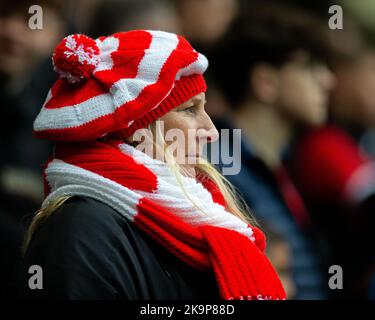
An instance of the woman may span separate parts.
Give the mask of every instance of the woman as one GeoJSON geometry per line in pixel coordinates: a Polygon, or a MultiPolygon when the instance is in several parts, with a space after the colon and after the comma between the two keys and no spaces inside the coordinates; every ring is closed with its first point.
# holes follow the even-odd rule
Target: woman
{"type": "Polygon", "coordinates": [[[32,222],[25,244],[25,256],[18,286],[21,298],[112,299],[285,299],[285,294],[278,276],[264,254],[265,238],[260,230],[250,225],[248,215],[239,205],[229,185],[211,165],[200,158],[204,141],[214,141],[218,134],[204,108],[206,84],[202,75],[208,64],[206,58],[195,51],[183,37],[164,32],[140,30],[120,33],[94,40],[82,35],[72,35],[65,38],[56,48],[53,57],[54,67],[61,77],[52,88],[43,107],[34,124],[34,132],[37,137],[57,141],[54,156],[48,161],[44,172],[46,197],[40,210],[32,222]],[[43,272],[43,290],[31,289],[29,269],[32,265],[40,266],[43,272]],[[167,139],[173,128],[178,130],[177,144],[167,139]],[[191,132],[195,134],[192,143],[191,132]]]}

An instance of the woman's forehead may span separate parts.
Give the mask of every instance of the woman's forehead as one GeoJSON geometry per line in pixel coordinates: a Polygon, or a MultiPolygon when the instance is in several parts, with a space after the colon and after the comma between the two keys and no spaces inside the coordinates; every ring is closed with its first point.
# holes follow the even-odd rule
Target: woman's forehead
{"type": "Polygon", "coordinates": [[[205,93],[203,92],[201,93],[200,93],[194,96],[186,102],[194,102],[199,103],[203,101],[205,101],[205,93]]]}

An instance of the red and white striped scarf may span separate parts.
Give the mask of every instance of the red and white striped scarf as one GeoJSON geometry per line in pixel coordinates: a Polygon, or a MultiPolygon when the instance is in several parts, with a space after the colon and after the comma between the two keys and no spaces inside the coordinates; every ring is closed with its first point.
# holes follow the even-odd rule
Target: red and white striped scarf
{"type": "Polygon", "coordinates": [[[151,158],[144,153],[127,144],[117,141],[107,142],[91,141],[74,143],[58,143],[54,158],[48,161],[44,172],[46,197],[42,205],[43,208],[51,201],[61,196],[74,195],[91,197],[107,204],[153,238],[180,259],[194,268],[214,272],[221,298],[226,299],[285,299],[285,292],[275,271],[265,255],[265,237],[260,230],[247,224],[237,217],[226,211],[221,193],[211,180],[182,177],[182,183],[189,196],[202,210],[198,209],[186,196],[173,173],[166,163],[151,158]]]}

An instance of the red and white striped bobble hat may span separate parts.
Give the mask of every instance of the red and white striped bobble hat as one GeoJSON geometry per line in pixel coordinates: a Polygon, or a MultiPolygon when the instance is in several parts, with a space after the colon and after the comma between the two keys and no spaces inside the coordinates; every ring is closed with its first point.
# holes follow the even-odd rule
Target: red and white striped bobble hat
{"type": "Polygon", "coordinates": [[[73,141],[93,140],[112,132],[121,132],[123,136],[129,136],[139,128],[145,127],[175,107],[199,93],[206,91],[206,84],[202,75],[207,68],[208,62],[205,56],[195,51],[184,37],[175,34],[161,31],[136,30],[127,32],[122,32],[94,40],[82,34],[76,34],[65,37],[56,48],[52,57],[54,68],[60,77],[49,91],[46,101],[34,122],[34,135],[38,138],[54,140],[73,141]]]}

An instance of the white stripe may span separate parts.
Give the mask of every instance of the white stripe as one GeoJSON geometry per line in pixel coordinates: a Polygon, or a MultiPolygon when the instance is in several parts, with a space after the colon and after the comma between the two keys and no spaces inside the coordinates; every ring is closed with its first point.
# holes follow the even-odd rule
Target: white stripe
{"type": "Polygon", "coordinates": [[[137,206],[142,196],[127,188],[111,180],[89,171],[67,163],[58,159],[54,159],[48,166],[45,171],[48,184],[51,188],[51,192],[42,203],[42,208],[46,207],[52,201],[60,197],[65,196],[74,195],[87,196],[98,200],[103,201],[128,219],[133,220],[137,212],[137,206]]]}
{"type": "Polygon", "coordinates": [[[193,226],[197,226],[207,224],[234,230],[246,236],[255,242],[253,231],[244,221],[225,210],[223,206],[214,202],[211,194],[203,185],[192,178],[182,176],[181,181],[188,195],[202,210],[197,209],[186,196],[178,182],[174,174],[165,162],[153,159],[141,151],[125,143],[119,145],[119,149],[124,153],[134,158],[136,162],[145,166],[157,176],[158,184],[157,190],[151,193],[138,191],[143,197],[151,200],[177,215],[184,221],[193,226]]]}
{"type": "MultiPolygon", "coordinates": [[[[34,131],[41,131],[51,129],[63,129],[77,127],[94,120],[102,116],[114,113],[116,108],[113,102],[113,96],[109,93],[106,94],[98,95],[83,102],[72,106],[67,106],[59,108],[50,109],[43,107],[34,122],[34,131]]],[[[103,55],[108,57],[103,63],[104,64],[99,65],[97,70],[104,70],[110,67],[111,62],[110,55],[111,51],[116,48],[116,41],[111,39],[107,42],[98,42],[102,51],[103,49],[103,55]]],[[[136,79],[140,78],[137,85],[143,81],[142,77],[147,76],[145,69],[147,68],[147,64],[150,64],[150,60],[143,59],[143,64],[139,69],[136,79]]],[[[117,95],[118,104],[123,101],[136,98],[136,95],[132,98],[128,95],[125,95],[125,99],[119,92],[117,95]]],[[[135,93],[131,87],[132,83],[128,81],[129,91],[134,95],[135,93]]],[[[128,88],[123,86],[119,80],[122,90],[128,91],[128,88]]],[[[160,35],[160,31],[155,33],[155,38],[158,39],[160,35]]],[[[151,43],[151,48],[156,49],[155,41],[153,46],[151,43]]],[[[130,80],[136,83],[135,79],[130,80]]]]}
{"type": "Polygon", "coordinates": [[[203,55],[199,53],[197,59],[192,63],[186,67],[181,69],[177,72],[175,80],[179,80],[182,76],[188,76],[194,74],[203,74],[207,68],[208,66],[208,62],[207,58],[203,55]]]}
{"type": "MultiPolygon", "coordinates": [[[[111,89],[112,94],[109,93],[96,96],[76,105],[50,109],[43,106],[34,123],[34,131],[41,131],[51,129],[64,129],[78,127],[94,120],[98,118],[115,112],[116,108],[137,98],[140,93],[148,86],[154,84],[157,80],[161,70],[166,61],[178,44],[178,39],[176,35],[170,33],[159,31],[149,31],[153,36],[150,47],[146,50],[145,55],[141,61],[138,70],[137,76],[133,79],[121,79],[114,84],[111,89]]],[[[111,37],[108,41],[98,42],[101,52],[103,49],[103,62],[100,63],[95,72],[111,68],[112,59],[110,59],[110,54],[119,44],[116,38],[111,37]]],[[[180,70],[179,76],[186,75],[193,73],[203,73],[207,67],[207,60],[202,54],[198,60],[187,67],[180,70]]]]}
{"type": "MultiPolygon", "coordinates": [[[[112,113],[115,109],[113,105],[111,94],[102,94],[91,98],[77,105],[53,109],[48,109],[44,106],[49,102],[52,97],[52,92],[50,90],[39,114],[34,123],[34,131],[41,131],[53,128],[56,129],[61,129],[79,126],[83,124],[91,121],[101,116],[112,113]]],[[[107,37],[104,41],[96,40],[97,43],[100,50],[100,62],[94,72],[107,70],[113,68],[113,61],[111,57],[111,53],[117,50],[119,45],[119,40],[114,37],[107,37]]]]}
{"type": "Polygon", "coordinates": [[[145,50],[145,54],[138,67],[137,75],[135,79],[127,79],[129,78],[121,79],[112,85],[111,92],[113,94],[116,107],[123,105],[125,103],[135,100],[145,88],[157,82],[159,77],[160,72],[165,63],[177,46],[179,41],[177,36],[175,34],[158,31],[149,31],[152,35],[152,40],[149,48],[145,50]]]}
{"type": "MultiPolygon", "coordinates": [[[[113,113],[115,109],[113,102],[112,95],[108,93],[95,96],[81,103],[75,105],[52,109],[45,108],[45,105],[49,102],[52,97],[52,93],[50,91],[42,108],[34,123],[34,131],[41,131],[51,129],[63,129],[77,127],[94,120],[102,116],[113,113]]],[[[119,39],[114,37],[109,37],[103,40],[105,41],[95,40],[100,50],[100,62],[94,72],[108,70],[113,67],[113,61],[110,55],[119,48],[119,39]]]]}
{"type": "Polygon", "coordinates": [[[102,94],[89,99],[79,104],[73,106],[51,109],[43,107],[34,122],[34,131],[41,131],[51,129],[63,129],[80,126],[97,118],[114,112],[115,106],[114,108],[112,97],[110,94],[102,94]]]}
{"type": "Polygon", "coordinates": [[[114,37],[107,37],[102,41],[98,39],[97,38],[96,42],[100,50],[100,61],[94,72],[95,73],[99,71],[109,70],[113,68],[113,61],[111,55],[113,52],[117,51],[117,50],[119,46],[119,39],[114,37]]]}
{"type": "MultiPolygon", "coordinates": [[[[179,80],[180,78],[184,76],[188,76],[194,74],[203,74],[207,68],[208,66],[208,61],[207,59],[204,55],[200,54],[197,57],[197,59],[186,67],[185,68],[181,68],[177,73],[175,79],[175,81],[179,80]]],[[[168,96],[173,89],[174,87],[174,83],[172,87],[170,90],[165,96],[163,100],[168,96]]],[[[160,104],[160,103],[154,107],[149,111],[151,111],[157,108],[160,104]]]]}
{"type": "Polygon", "coordinates": [[[69,195],[78,195],[92,197],[109,205],[131,221],[137,213],[137,205],[142,198],[146,198],[160,205],[192,226],[209,225],[230,229],[238,232],[248,237],[251,241],[255,241],[252,229],[243,221],[229,212],[222,206],[214,202],[210,193],[202,185],[194,179],[182,176],[182,183],[187,193],[202,210],[197,209],[190,200],[186,197],[175,176],[166,163],[150,158],[144,153],[127,144],[120,144],[119,148],[122,152],[133,157],[135,161],[145,166],[157,176],[157,190],[151,193],[137,190],[131,190],[111,180],[89,171],[69,164],[57,159],[50,162],[45,172],[48,184],[51,188],[51,192],[42,204],[43,209],[51,201],[59,197],[69,195]]]}

